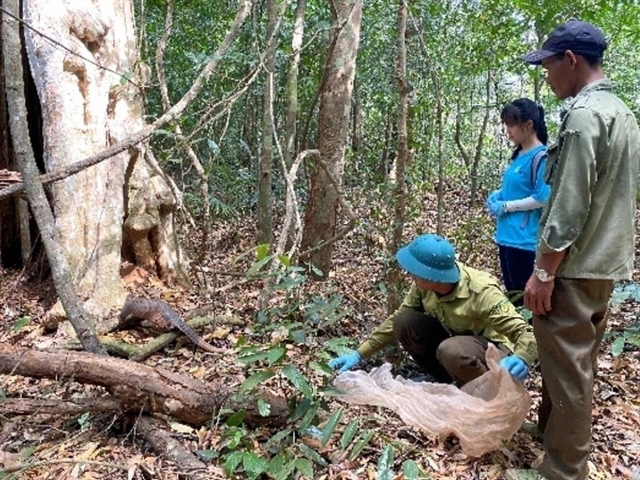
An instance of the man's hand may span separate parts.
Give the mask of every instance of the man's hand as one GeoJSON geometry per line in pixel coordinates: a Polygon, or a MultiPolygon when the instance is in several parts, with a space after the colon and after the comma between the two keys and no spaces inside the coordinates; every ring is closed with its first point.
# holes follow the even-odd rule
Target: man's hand
{"type": "Polygon", "coordinates": [[[515,355],[511,355],[503,358],[499,361],[499,366],[507,370],[512,377],[516,380],[521,382],[527,378],[528,372],[528,367],[526,363],[519,357],[515,355]]]}
{"type": "Polygon", "coordinates": [[[525,286],[524,295],[524,306],[536,315],[544,315],[551,310],[551,297],[555,283],[554,281],[546,282],[542,282],[534,275],[532,275],[525,286]]]}
{"type": "Polygon", "coordinates": [[[361,362],[362,358],[358,352],[356,351],[350,353],[344,354],[334,359],[329,362],[329,366],[334,369],[338,369],[339,373],[343,373],[351,369],[357,365],[361,362]]]}

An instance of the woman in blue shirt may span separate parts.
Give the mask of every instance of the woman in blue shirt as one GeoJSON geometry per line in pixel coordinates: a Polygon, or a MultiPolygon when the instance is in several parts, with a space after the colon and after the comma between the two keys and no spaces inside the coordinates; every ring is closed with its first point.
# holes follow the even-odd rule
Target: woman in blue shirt
{"type": "MultiPolygon", "coordinates": [[[[498,245],[503,281],[508,292],[523,291],[527,281],[533,272],[538,229],[542,209],[550,194],[550,187],[544,182],[544,173],[546,161],[546,146],[548,138],[543,106],[527,98],[520,98],[506,105],[501,112],[501,118],[509,138],[516,146],[512,155],[512,162],[503,174],[502,187],[491,194],[487,200],[487,206],[491,214],[496,217],[496,226],[495,241],[498,245]]],[[[515,305],[522,305],[522,299],[518,299],[515,305]]]]}

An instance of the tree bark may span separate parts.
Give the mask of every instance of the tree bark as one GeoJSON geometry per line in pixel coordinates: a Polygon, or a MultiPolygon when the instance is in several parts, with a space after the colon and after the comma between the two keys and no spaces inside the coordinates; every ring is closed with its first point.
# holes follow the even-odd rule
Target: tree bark
{"type": "MultiPolygon", "coordinates": [[[[295,179],[296,173],[289,175],[296,156],[296,142],[298,114],[298,77],[302,43],[304,35],[304,21],[306,6],[306,0],[298,0],[296,6],[294,28],[292,36],[292,52],[287,81],[287,88],[286,92],[287,106],[285,121],[284,164],[286,169],[284,173],[287,191],[285,201],[287,214],[290,210],[288,203],[293,201],[293,196],[289,197],[293,190],[293,184],[290,189],[289,181],[295,179]]],[[[282,250],[291,250],[296,243],[296,229],[297,225],[290,221],[285,232],[286,240],[282,250]]]]}
{"type": "MultiPolygon", "coordinates": [[[[69,2],[62,0],[31,0],[24,3],[24,20],[33,28],[25,28],[25,41],[29,62],[41,105],[44,164],[47,171],[66,167],[77,157],[90,155],[126,137],[131,128],[142,125],[142,110],[136,89],[128,82],[123,82],[111,72],[133,72],[137,57],[131,0],[97,0],[82,2],[69,2]],[[42,32],[66,49],[41,36],[42,32]]],[[[131,155],[123,152],[106,164],[95,166],[52,186],[52,205],[59,234],[59,244],[71,271],[73,283],[81,296],[86,298],[85,308],[98,318],[106,316],[107,312],[124,300],[124,292],[119,277],[124,209],[123,194],[126,167],[131,155]]]]}
{"type": "MultiPolygon", "coordinates": [[[[97,402],[95,407],[103,411],[110,405],[118,405],[118,412],[137,414],[144,412],[164,414],[193,425],[203,425],[215,415],[223,405],[237,409],[242,408],[247,410],[246,420],[255,425],[270,423],[279,424],[285,420],[288,410],[286,399],[271,394],[259,392],[259,397],[271,405],[270,416],[264,417],[257,412],[256,397],[247,398],[244,402],[230,398],[234,393],[223,378],[216,382],[205,382],[160,368],[154,368],[126,360],[83,352],[53,351],[37,351],[0,344],[0,373],[38,378],[64,379],[106,387],[111,391],[111,396],[97,402]]],[[[29,404],[20,404],[23,412],[29,404]]],[[[55,413],[50,404],[48,413],[55,413]]],[[[67,409],[75,407],[71,405],[62,406],[67,409]]],[[[0,404],[4,401],[16,401],[0,399],[0,404]]]]}
{"type": "Polygon", "coordinates": [[[471,166],[470,173],[471,186],[470,191],[470,207],[472,208],[476,206],[479,177],[479,167],[482,157],[484,141],[489,122],[490,114],[491,84],[491,68],[487,67],[485,90],[485,110],[481,127],[478,136],[473,162],[471,166]]]}
{"type": "MultiPolygon", "coordinates": [[[[112,127],[105,145],[97,149],[98,153],[87,154],[83,160],[72,161],[82,155],[83,149],[72,149],[61,154],[60,149],[47,153],[55,165],[49,167],[55,171],[42,176],[42,183],[49,183],[69,177],[101,163],[123,152],[128,151],[125,157],[130,159],[126,188],[123,182],[124,178],[117,178],[115,183],[127,189],[131,188],[133,193],[129,198],[144,199],[144,194],[136,195],[146,187],[148,192],[154,191],[157,201],[149,211],[142,208],[136,210],[131,208],[132,203],[123,201],[122,187],[114,196],[119,196],[121,200],[113,200],[121,212],[118,221],[118,232],[105,228],[100,230],[100,236],[94,238],[94,249],[89,257],[85,258],[89,264],[85,267],[90,269],[99,257],[101,266],[106,272],[105,283],[97,282],[97,276],[85,272],[82,266],[74,265],[80,270],[74,280],[82,286],[91,287],[91,279],[96,280],[93,284],[94,288],[87,296],[90,300],[87,304],[94,313],[98,310],[106,316],[107,307],[103,304],[101,309],[97,299],[106,297],[108,305],[122,304],[123,295],[119,302],[107,293],[115,284],[116,293],[120,293],[118,272],[119,268],[122,233],[122,206],[126,204],[130,211],[141,217],[134,220],[140,225],[145,226],[145,220],[155,220],[154,215],[159,214],[159,227],[150,229],[146,239],[152,247],[159,246],[157,266],[161,276],[166,276],[166,271],[184,271],[184,259],[177,245],[177,240],[173,227],[172,211],[175,199],[169,200],[170,192],[158,176],[143,168],[141,149],[136,146],[149,139],[155,130],[179,117],[200,92],[206,81],[216,69],[238,34],[253,5],[251,0],[239,1],[237,15],[224,40],[210,60],[200,73],[191,87],[175,105],[152,124],[147,126],[141,125],[142,111],[138,113],[140,122],[119,122],[121,116],[129,113],[129,105],[126,101],[129,97],[126,93],[126,87],[118,84],[122,79],[101,68],[96,69],[95,62],[83,65],[77,56],[71,54],[62,48],[55,48],[51,45],[59,31],[66,32],[64,25],[74,25],[75,39],[72,45],[82,50],[84,59],[102,59],[100,49],[104,45],[108,53],[119,51],[118,42],[111,37],[115,34],[120,39],[127,38],[126,25],[116,16],[109,17],[112,24],[105,35],[105,24],[95,16],[95,8],[93,4],[78,2],[73,3],[76,10],[62,21],[63,12],[71,13],[63,9],[56,9],[54,5],[41,5],[48,11],[53,10],[51,17],[34,7],[40,0],[26,3],[34,17],[42,20],[49,26],[45,34],[51,39],[45,40],[30,30],[33,26],[29,17],[29,31],[33,36],[33,45],[30,46],[32,65],[39,61],[43,61],[57,72],[64,72],[70,79],[65,88],[75,87],[77,91],[84,92],[94,91],[97,85],[82,82],[88,78],[95,79],[90,75],[103,76],[97,79],[110,75],[113,89],[109,88],[109,96],[105,102],[110,115],[108,125],[112,127]],[[101,252],[109,254],[116,251],[118,255],[106,256],[94,254],[102,248],[101,252]],[[49,48],[54,48],[53,57],[46,54],[49,48]],[[65,166],[59,164],[61,158],[69,163],[65,166]],[[112,271],[107,267],[106,262],[111,265],[112,271]],[[128,136],[130,130],[137,132],[128,136]],[[60,20],[63,24],[58,24],[55,20],[60,20]],[[87,20],[86,26],[82,20],[87,20]],[[159,186],[160,190],[153,189],[159,186]],[[161,200],[167,199],[166,203],[161,200]]],[[[113,211],[105,211],[108,201],[100,198],[94,213],[98,217],[88,219],[94,223],[106,222],[108,216],[115,221],[117,213],[113,211]]],[[[23,189],[22,183],[0,190],[0,199],[23,189]]],[[[84,101],[74,107],[73,116],[79,111],[92,119],[90,111],[85,112],[84,101]]],[[[120,171],[121,157],[116,157],[114,168],[103,165],[110,173],[120,171]]],[[[113,185],[97,175],[94,170],[90,170],[95,173],[85,175],[102,181],[104,189],[113,185]]],[[[117,70],[123,74],[131,71],[125,61],[117,70]]],[[[65,106],[71,108],[58,98],[53,98],[50,103],[57,104],[61,108],[65,106]]],[[[129,15],[122,16],[126,19],[133,19],[131,4],[127,3],[129,15]]],[[[46,79],[44,64],[35,65],[42,68],[43,85],[46,79]]],[[[110,2],[105,2],[105,12],[115,7],[110,2]]],[[[64,190],[66,181],[57,186],[54,192],[64,190]]],[[[73,208],[74,199],[72,195],[65,206],[73,208]]],[[[88,235],[79,245],[87,245],[91,243],[88,235]]],[[[123,49],[127,51],[136,42],[130,41],[123,49]]],[[[42,100],[47,92],[43,92],[41,86],[38,91],[42,100]]],[[[70,133],[65,139],[77,140],[70,133]]],[[[80,131],[78,138],[89,136],[80,131]]],[[[90,203],[80,195],[76,195],[86,203],[90,203]]],[[[62,122],[56,125],[64,127],[66,123],[62,122]]],[[[127,85],[132,85],[131,81],[126,81],[127,85]]],[[[59,148],[69,148],[68,144],[59,148]]],[[[85,207],[80,211],[88,211],[85,207]]],[[[44,128],[54,128],[50,125],[44,128]]]]}
{"type": "MultiPolygon", "coordinates": [[[[362,0],[337,0],[331,3],[335,30],[333,46],[325,66],[318,123],[317,146],[324,164],[328,167],[327,172],[316,162],[311,180],[309,204],[305,216],[305,224],[301,249],[312,253],[300,258],[304,263],[309,264],[322,272],[322,277],[326,279],[330,270],[333,247],[332,243],[327,243],[320,249],[313,248],[336,235],[338,202],[338,190],[330,187],[329,177],[333,176],[340,186],[344,168],[344,154],[349,126],[349,118],[362,15],[362,0]]],[[[314,272],[313,277],[317,279],[321,277],[314,272]]]]}
{"type": "MultiPolygon", "coordinates": [[[[394,193],[394,213],[392,229],[392,238],[389,244],[391,258],[393,258],[398,250],[402,245],[405,216],[406,195],[405,170],[408,154],[408,135],[407,128],[408,106],[408,95],[409,91],[406,76],[406,53],[407,0],[400,0],[397,15],[398,48],[395,73],[398,90],[397,129],[398,134],[396,156],[396,175],[394,193]]],[[[387,309],[388,313],[395,311],[401,302],[400,284],[401,280],[401,271],[396,262],[392,262],[388,275],[388,286],[387,309]]]]}
{"type": "Polygon", "coordinates": [[[262,244],[271,244],[273,237],[272,178],[274,125],[272,115],[274,95],[275,73],[275,42],[270,41],[275,31],[277,20],[277,10],[276,0],[267,0],[266,4],[267,12],[267,29],[266,34],[268,47],[265,53],[264,66],[265,82],[264,80],[262,131],[261,147],[258,174],[258,203],[257,207],[258,235],[258,242],[262,244]]]}
{"type": "Polygon", "coordinates": [[[19,0],[9,0],[3,5],[13,16],[3,14],[3,52],[6,81],[8,113],[16,160],[24,182],[26,192],[42,237],[52,273],[54,284],[79,340],[87,351],[98,353],[105,353],[101,346],[95,333],[93,320],[83,306],[76,292],[65,253],[61,247],[59,231],[42,185],[39,180],[39,174],[28,131],[27,112],[25,102],[21,47],[18,21],[13,17],[18,16],[19,0]]]}

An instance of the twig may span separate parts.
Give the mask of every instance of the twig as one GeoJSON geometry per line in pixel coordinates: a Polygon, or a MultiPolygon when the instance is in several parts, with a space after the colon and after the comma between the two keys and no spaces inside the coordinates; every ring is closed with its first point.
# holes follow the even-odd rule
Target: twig
{"type": "Polygon", "coordinates": [[[106,467],[126,471],[130,470],[128,466],[112,463],[88,460],[72,459],[56,459],[54,460],[43,461],[37,462],[20,464],[13,466],[3,467],[4,473],[23,472],[36,469],[45,466],[59,464],[66,464],[70,463],[77,464],[87,464],[89,465],[106,467]]]}
{"type": "MultiPolygon", "coordinates": [[[[301,221],[294,188],[294,184],[299,166],[307,156],[312,155],[316,158],[320,158],[320,152],[317,150],[306,150],[299,153],[288,172],[286,171],[286,167],[279,142],[276,136],[276,144],[279,152],[279,156],[285,176],[286,193],[285,200],[285,218],[280,233],[274,257],[269,266],[269,272],[276,270],[275,265],[275,258],[284,252],[292,220],[295,213],[296,225],[296,238],[288,253],[288,257],[292,257],[299,244],[301,236],[301,221]]],[[[276,277],[270,276],[265,285],[259,298],[258,305],[258,309],[263,309],[271,292],[272,286],[278,282],[282,275],[281,271],[276,277]]]]}

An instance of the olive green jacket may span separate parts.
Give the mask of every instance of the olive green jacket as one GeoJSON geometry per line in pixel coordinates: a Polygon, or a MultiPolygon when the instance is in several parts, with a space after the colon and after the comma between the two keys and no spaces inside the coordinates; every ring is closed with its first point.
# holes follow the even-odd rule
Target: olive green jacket
{"type": "Polygon", "coordinates": [[[551,194],[541,217],[537,254],[545,254],[567,250],[566,254],[557,271],[557,276],[569,278],[621,280],[631,278],[634,266],[636,196],[640,157],[640,135],[634,115],[612,91],[610,80],[602,79],[583,88],[569,106],[561,124],[557,141],[549,146],[545,179],[552,187],[551,194]]]}
{"type": "Polygon", "coordinates": [[[530,365],[537,357],[537,347],[532,328],[517,311],[502,291],[496,279],[487,273],[457,263],[460,273],[460,279],[455,289],[447,296],[439,296],[435,293],[422,291],[413,285],[399,309],[387,318],[358,349],[361,356],[367,358],[377,351],[394,342],[393,323],[395,317],[402,309],[411,308],[437,318],[446,330],[453,335],[475,335],[482,336],[492,342],[505,344],[511,351],[530,365]]]}

